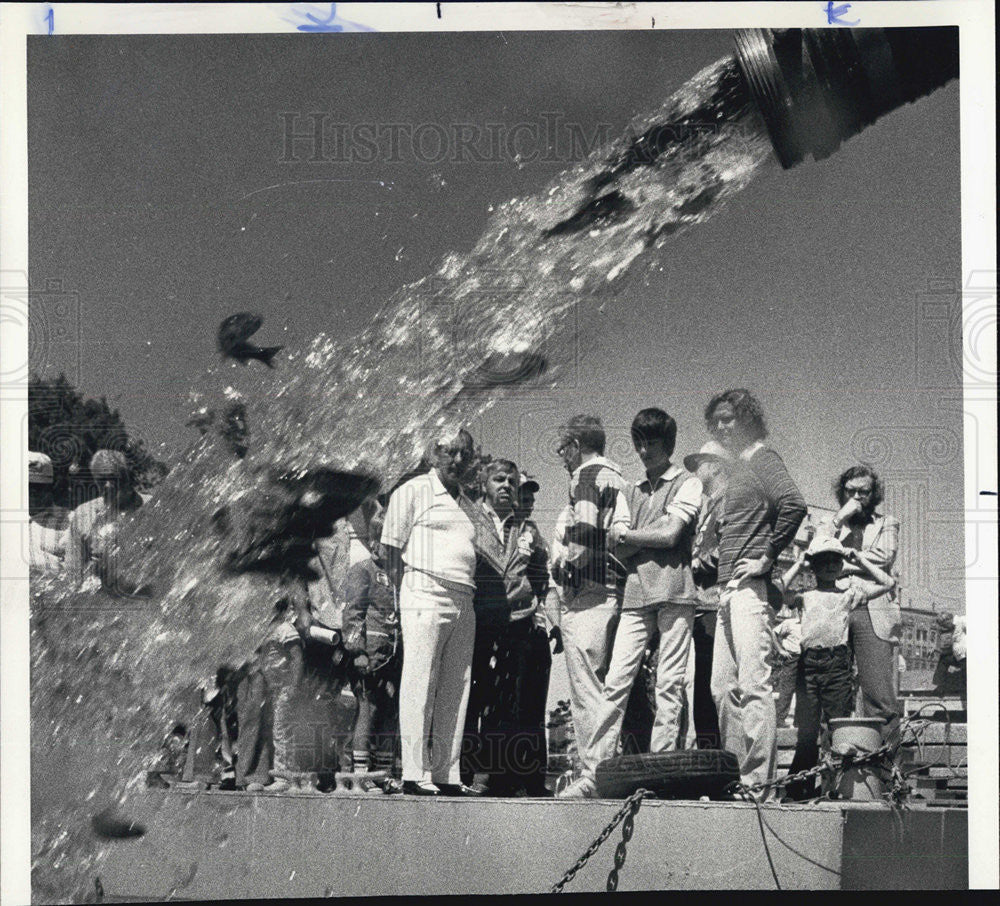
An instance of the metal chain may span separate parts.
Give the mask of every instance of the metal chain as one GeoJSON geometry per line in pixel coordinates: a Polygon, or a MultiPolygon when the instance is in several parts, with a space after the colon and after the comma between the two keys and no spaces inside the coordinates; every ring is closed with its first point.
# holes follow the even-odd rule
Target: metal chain
{"type": "Polygon", "coordinates": [[[886,756],[893,753],[897,746],[887,743],[869,753],[858,755],[844,755],[839,763],[834,761],[822,762],[811,768],[779,778],[775,777],[743,788],[748,792],[755,795],[770,789],[783,788],[790,784],[848,767],[855,767],[868,763],[881,760],[886,756]]]}
{"type": "MultiPolygon", "coordinates": [[[[570,882],[609,837],[617,825],[624,821],[622,840],[616,849],[614,863],[607,880],[607,891],[612,892],[617,890],[619,873],[624,865],[627,853],[627,844],[634,833],[634,817],[643,798],[655,796],[645,789],[639,789],[628,798],[614,817],[577,861],[551,889],[549,893],[562,893],[566,884],[570,882]]],[[[844,755],[839,762],[833,761],[822,762],[811,768],[783,777],[777,777],[748,786],[738,783],[731,784],[727,789],[744,791],[754,797],[766,790],[785,787],[790,784],[837,770],[883,760],[886,756],[894,754],[897,745],[887,743],[871,752],[858,755],[844,755]]]]}
{"type": "Polygon", "coordinates": [[[627,853],[627,843],[631,840],[634,830],[634,817],[640,806],[642,796],[635,800],[622,825],[622,839],[616,849],[613,867],[609,873],[606,888],[608,892],[615,892],[618,886],[619,872],[624,865],[627,853]]]}
{"type": "Polygon", "coordinates": [[[634,830],[634,816],[642,799],[654,795],[644,789],[639,789],[630,796],[605,828],[576,862],[549,891],[554,894],[562,893],[566,884],[570,882],[609,837],[613,831],[624,819],[627,823],[623,830],[623,839],[616,851],[614,867],[609,875],[607,889],[612,892],[617,886],[618,872],[624,863],[626,854],[625,847],[634,830]]]}

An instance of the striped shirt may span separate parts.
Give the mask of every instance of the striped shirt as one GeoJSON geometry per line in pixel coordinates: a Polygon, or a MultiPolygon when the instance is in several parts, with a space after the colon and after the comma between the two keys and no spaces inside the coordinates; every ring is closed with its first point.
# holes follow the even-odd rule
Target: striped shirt
{"type": "Polygon", "coordinates": [[[584,583],[596,583],[614,590],[615,578],[608,568],[608,550],[607,535],[613,523],[630,524],[630,516],[625,491],[626,485],[617,464],[601,456],[595,456],[582,464],[573,472],[570,482],[570,501],[572,516],[565,533],[565,540],[568,551],[564,562],[571,575],[571,585],[578,591],[584,583]]]}
{"type": "Polygon", "coordinates": [[[780,456],[774,451],[762,445],[757,445],[745,451],[731,467],[726,491],[723,523],[720,536],[718,578],[720,584],[730,581],[736,563],[743,558],[757,559],[765,555],[773,559],[791,542],[806,513],[806,504],[798,488],[788,473],[780,456]]]}

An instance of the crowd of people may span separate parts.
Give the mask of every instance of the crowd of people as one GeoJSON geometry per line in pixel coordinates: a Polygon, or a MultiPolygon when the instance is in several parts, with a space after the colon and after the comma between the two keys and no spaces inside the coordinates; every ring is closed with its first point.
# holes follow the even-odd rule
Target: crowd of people
{"type": "MultiPolygon", "coordinates": [[[[605,432],[598,416],[577,415],[560,426],[557,453],[569,475],[568,498],[547,541],[532,518],[538,483],[507,458],[476,458],[473,438],[464,428],[432,441],[419,471],[364,506],[314,547],[311,584],[290,572],[260,647],[244,665],[221,670],[207,704],[213,711],[232,786],[249,790],[286,791],[302,778],[293,761],[293,701],[301,685],[307,647],[321,642],[336,675],[353,690],[356,712],[345,761],[363,791],[430,796],[551,796],[546,786],[545,704],[553,656],[564,656],[580,768],[558,795],[569,798],[596,797],[598,764],[621,751],[643,666],[655,650],[649,752],[669,752],[689,744],[734,752],[745,785],[767,780],[776,774],[776,729],[795,694],[798,735],[793,771],[816,764],[821,721],[852,714],[881,718],[888,734],[900,717],[893,669],[900,619],[892,572],[898,546],[899,522],[877,510],[884,491],[878,476],[868,465],[852,465],[835,482],[839,509],[781,575],[775,565],[806,517],[806,503],[778,453],[769,446],[763,408],[748,390],[731,389],[713,396],[703,412],[709,440],[696,453],[674,462],[678,425],[662,408],[644,408],[631,421],[631,440],[645,477],[628,483],[620,465],[605,457],[605,432]],[[807,565],[815,579],[814,589],[800,575],[807,565]]],[[[64,568],[75,582],[108,581],[102,543],[122,515],[141,505],[121,454],[99,450],[89,467],[103,494],[68,514],[44,496],[53,468],[44,454],[29,454],[32,569],[51,572],[64,568]]],[[[809,798],[815,789],[803,783],[788,790],[790,798],[809,798]]]]}

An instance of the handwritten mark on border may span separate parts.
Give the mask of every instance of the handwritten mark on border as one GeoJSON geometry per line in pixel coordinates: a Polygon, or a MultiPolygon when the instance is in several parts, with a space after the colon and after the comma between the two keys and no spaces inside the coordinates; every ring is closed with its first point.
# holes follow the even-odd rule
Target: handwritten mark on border
{"type": "Polygon", "coordinates": [[[324,13],[321,6],[314,6],[310,4],[292,4],[291,12],[295,18],[288,20],[295,24],[298,31],[309,33],[330,33],[375,31],[370,27],[346,20],[337,15],[337,3],[328,3],[328,10],[324,13]],[[307,21],[303,22],[299,21],[304,17],[307,21]]]}
{"type": "Polygon", "coordinates": [[[851,3],[845,3],[835,6],[833,0],[828,0],[824,9],[827,17],[827,21],[828,25],[855,26],[859,25],[860,19],[849,21],[842,18],[848,12],[851,7],[851,3]]]}

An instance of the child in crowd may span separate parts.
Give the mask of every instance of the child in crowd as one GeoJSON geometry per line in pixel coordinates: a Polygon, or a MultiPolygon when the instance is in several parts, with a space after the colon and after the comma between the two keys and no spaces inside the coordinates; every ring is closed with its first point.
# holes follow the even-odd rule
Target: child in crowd
{"type": "MultiPolygon", "coordinates": [[[[804,555],[796,561],[780,580],[781,591],[785,592],[804,562],[808,562],[818,583],[815,589],[792,596],[791,605],[801,610],[801,642],[796,691],[795,723],[798,729],[796,751],[789,773],[795,773],[816,766],[819,756],[818,738],[821,720],[851,716],[854,694],[851,666],[851,651],[848,643],[849,621],[852,597],[837,588],[836,581],[846,561],[860,567],[867,575],[865,585],[866,601],[894,589],[895,580],[872,563],[863,552],[845,548],[835,538],[815,537],[804,555]]],[[[811,798],[815,795],[815,777],[787,786],[788,799],[799,800],[811,798]]]]}
{"type": "MultiPolygon", "coordinates": [[[[799,611],[789,606],[788,595],[776,615],[776,622],[773,628],[772,663],[772,684],[774,689],[777,726],[781,727],[786,723],[797,682],[799,657],[801,648],[801,616],[799,611]]],[[[805,550],[798,557],[804,563],[805,550]]]]}
{"type": "MultiPolygon", "coordinates": [[[[369,530],[372,556],[353,565],[347,575],[347,599],[342,622],[344,648],[353,659],[352,690],[359,706],[353,736],[353,771],[367,774],[372,768],[370,749],[374,751],[374,769],[390,774],[393,766],[398,729],[398,692],[402,660],[399,622],[394,589],[384,568],[381,544],[382,516],[376,515],[371,518],[369,530]]],[[[380,783],[364,778],[359,784],[364,793],[380,789],[387,793],[401,792],[402,786],[390,777],[380,783]]]]}

